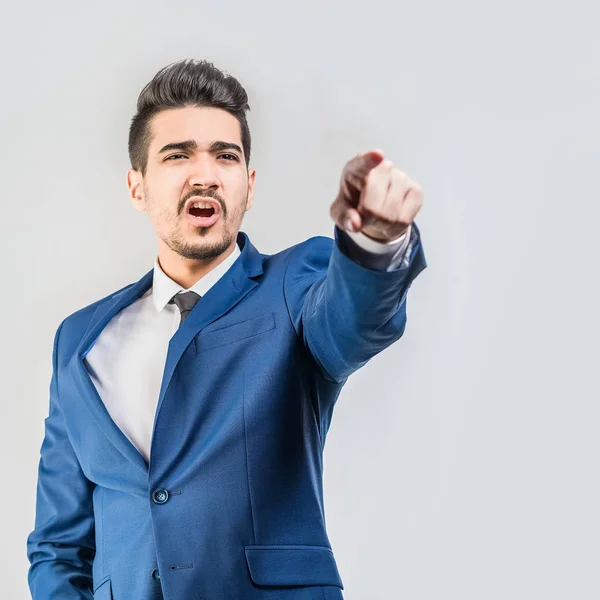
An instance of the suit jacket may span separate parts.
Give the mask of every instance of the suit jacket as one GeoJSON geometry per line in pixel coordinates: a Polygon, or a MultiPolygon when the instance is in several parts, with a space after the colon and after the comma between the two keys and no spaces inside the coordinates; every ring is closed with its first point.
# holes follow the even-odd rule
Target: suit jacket
{"type": "Polygon", "coordinates": [[[64,319],[55,334],[49,408],[39,462],[35,527],[27,539],[28,579],[33,599],[170,600],[341,600],[343,584],[326,530],[322,492],[323,448],[337,398],[348,376],[403,335],[406,323],[406,294],[413,280],[426,266],[418,228],[412,225],[413,244],[408,267],[380,272],[361,265],[346,254],[336,226],[333,239],[318,235],[273,255],[260,254],[243,231],[237,234],[242,253],[223,277],[202,297],[170,341],[154,423],[149,464],[111,419],[86,368],[86,355],[103,329],[118,312],[141,296],[152,284],[152,269],[136,282],[64,319]]]}

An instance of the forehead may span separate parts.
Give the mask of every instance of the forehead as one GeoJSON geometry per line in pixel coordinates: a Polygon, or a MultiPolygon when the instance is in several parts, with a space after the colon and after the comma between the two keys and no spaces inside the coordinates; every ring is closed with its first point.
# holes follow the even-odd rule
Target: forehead
{"type": "Polygon", "coordinates": [[[162,111],[153,117],[150,124],[152,135],[152,140],[150,144],[150,153],[155,152],[167,143],[191,139],[196,141],[201,148],[215,140],[220,140],[237,143],[241,146],[241,133],[239,121],[230,113],[220,108],[204,107],[185,107],[183,108],[169,109],[162,111]]]}

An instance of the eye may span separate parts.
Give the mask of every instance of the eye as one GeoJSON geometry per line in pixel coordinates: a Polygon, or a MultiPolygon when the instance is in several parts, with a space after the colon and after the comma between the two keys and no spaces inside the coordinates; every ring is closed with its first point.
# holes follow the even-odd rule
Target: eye
{"type": "Polygon", "coordinates": [[[166,158],[165,160],[170,160],[176,157],[185,157],[185,155],[181,154],[175,154],[166,158]]]}
{"type": "Polygon", "coordinates": [[[230,154],[223,154],[219,156],[222,157],[228,156],[232,158],[230,159],[226,159],[229,160],[238,161],[238,157],[236,155],[230,154]]]}

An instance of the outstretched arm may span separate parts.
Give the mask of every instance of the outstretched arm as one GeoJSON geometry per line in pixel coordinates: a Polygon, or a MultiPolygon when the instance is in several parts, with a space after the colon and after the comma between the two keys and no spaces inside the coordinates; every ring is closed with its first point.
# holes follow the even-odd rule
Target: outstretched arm
{"type": "Polygon", "coordinates": [[[422,203],[422,191],[403,174],[397,175],[390,165],[381,162],[382,155],[376,151],[359,155],[347,164],[343,172],[340,193],[330,211],[336,222],[334,247],[327,238],[299,245],[290,258],[285,278],[285,292],[288,309],[296,330],[328,379],[341,382],[376,354],[401,337],[406,326],[406,294],[413,280],[426,266],[418,228],[413,220],[422,203]],[[360,263],[348,248],[349,243],[340,226],[349,219],[353,222],[350,226],[383,243],[389,243],[410,230],[409,248],[397,267],[387,270],[376,270],[360,263]]]}

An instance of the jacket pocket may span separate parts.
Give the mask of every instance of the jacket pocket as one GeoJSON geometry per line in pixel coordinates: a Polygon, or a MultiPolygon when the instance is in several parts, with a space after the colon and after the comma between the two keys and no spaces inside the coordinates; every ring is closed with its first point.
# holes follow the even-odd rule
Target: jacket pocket
{"type": "Polygon", "coordinates": [[[98,585],[95,589],[93,594],[94,600],[111,600],[113,599],[111,587],[111,581],[109,577],[105,577],[104,579],[100,581],[98,585]]]}
{"type": "Polygon", "coordinates": [[[337,567],[333,552],[329,547],[323,546],[291,545],[262,545],[260,546],[245,546],[245,553],[248,567],[252,581],[257,585],[272,586],[333,585],[344,589],[337,567]]]}
{"type": "Polygon", "coordinates": [[[276,326],[274,313],[270,312],[226,325],[222,325],[216,328],[208,330],[203,330],[194,338],[196,353],[244,339],[275,329],[276,326]]]}

